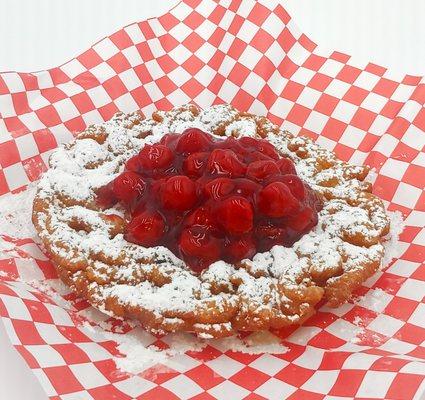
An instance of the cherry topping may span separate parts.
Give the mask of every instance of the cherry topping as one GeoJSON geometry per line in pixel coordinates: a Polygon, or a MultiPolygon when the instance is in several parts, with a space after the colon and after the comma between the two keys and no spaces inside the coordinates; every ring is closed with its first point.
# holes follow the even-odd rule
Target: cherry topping
{"type": "Polygon", "coordinates": [[[275,245],[290,246],[318,223],[317,213],[322,204],[317,194],[297,176],[294,165],[290,159],[281,156],[269,142],[251,137],[216,139],[196,128],[190,128],[179,134],[167,134],[156,144],[144,146],[138,154],[127,161],[125,171],[107,185],[96,190],[98,206],[108,208],[120,201],[127,211],[127,224],[122,220],[126,240],[147,247],[160,245],[165,246],[185,261],[193,271],[200,272],[214,262],[220,260],[233,263],[253,257],[255,253],[269,250],[275,245]]]}
{"type": "Polygon", "coordinates": [[[148,247],[157,245],[159,242],[165,231],[165,223],[163,217],[157,212],[150,212],[146,211],[133,218],[127,227],[127,232],[125,236],[126,240],[148,247]]]}

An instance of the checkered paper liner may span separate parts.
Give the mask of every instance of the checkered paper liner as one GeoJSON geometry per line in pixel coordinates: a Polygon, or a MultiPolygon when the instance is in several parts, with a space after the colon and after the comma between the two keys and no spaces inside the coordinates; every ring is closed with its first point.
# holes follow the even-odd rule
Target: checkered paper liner
{"type": "Polygon", "coordinates": [[[204,399],[341,399],[354,398],[419,399],[425,395],[425,267],[425,196],[425,80],[420,77],[399,75],[372,63],[363,64],[342,53],[323,50],[301,33],[283,7],[274,1],[232,0],[184,0],[163,16],[127,26],[60,67],[34,73],[0,72],[0,195],[18,191],[40,177],[51,151],[90,124],[106,121],[117,111],[131,112],[139,108],[146,114],[192,101],[203,107],[227,101],[242,110],[264,115],[290,131],[310,136],[344,160],[371,165],[377,172],[373,191],[386,201],[389,210],[402,212],[406,220],[406,227],[400,238],[401,256],[367,282],[358,292],[360,300],[335,309],[322,308],[303,327],[274,332],[290,350],[284,355],[247,355],[209,346],[199,353],[192,352],[176,357],[166,373],[131,375],[118,372],[112,359],[117,353],[115,344],[94,335],[78,324],[76,313],[89,305],[70,294],[49,296],[24,282],[29,270],[41,279],[56,279],[55,270],[31,239],[12,240],[19,255],[0,254],[0,315],[12,343],[29,365],[51,399],[204,399]],[[357,344],[348,339],[360,324],[361,334],[357,344]],[[377,294],[379,302],[365,300],[377,294]],[[68,309],[62,299],[73,302],[68,309]]]}

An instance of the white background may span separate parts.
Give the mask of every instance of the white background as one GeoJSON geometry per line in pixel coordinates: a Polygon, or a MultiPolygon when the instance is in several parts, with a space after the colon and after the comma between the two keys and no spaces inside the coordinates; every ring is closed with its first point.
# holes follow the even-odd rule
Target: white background
{"type": "MultiPolygon", "coordinates": [[[[0,71],[12,70],[30,72],[60,65],[88,48],[98,40],[127,24],[164,13],[175,4],[175,0],[0,0],[0,71]]],[[[425,0],[281,0],[303,32],[320,45],[350,54],[362,61],[368,60],[404,73],[419,75],[425,75],[425,31],[423,18],[425,14],[425,0]]],[[[46,397],[20,356],[12,349],[0,323],[0,400],[46,400],[46,397]]]]}

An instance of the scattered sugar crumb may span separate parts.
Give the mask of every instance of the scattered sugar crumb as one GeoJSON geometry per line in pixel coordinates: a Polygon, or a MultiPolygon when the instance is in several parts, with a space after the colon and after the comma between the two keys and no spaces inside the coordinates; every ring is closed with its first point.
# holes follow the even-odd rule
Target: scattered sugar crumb
{"type": "Polygon", "coordinates": [[[360,326],[363,321],[362,320],[359,316],[356,316],[353,320],[353,324],[357,326],[360,326]]]}
{"type": "Polygon", "coordinates": [[[400,256],[402,251],[399,240],[399,237],[402,232],[404,228],[405,224],[401,211],[392,212],[387,210],[387,214],[390,219],[390,231],[385,238],[384,244],[385,252],[381,265],[384,267],[390,263],[392,259],[400,256]]]}
{"type": "Polygon", "coordinates": [[[356,303],[369,310],[380,313],[386,306],[388,302],[388,294],[383,290],[379,288],[375,288],[368,291],[365,295],[355,299],[355,303],[356,303]]]}

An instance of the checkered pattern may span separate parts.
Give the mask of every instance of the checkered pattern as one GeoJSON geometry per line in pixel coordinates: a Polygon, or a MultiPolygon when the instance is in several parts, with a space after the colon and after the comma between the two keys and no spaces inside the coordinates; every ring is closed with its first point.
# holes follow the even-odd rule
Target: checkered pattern
{"type": "Polygon", "coordinates": [[[35,73],[0,73],[0,195],[17,191],[40,177],[50,151],[90,124],[106,121],[118,110],[129,112],[140,108],[146,114],[191,101],[203,107],[222,102],[231,103],[240,109],[267,116],[290,131],[310,136],[345,160],[369,165],[377,169],[374,192],[385,200],[389,209],[402,211],[407,225],[401,237],[399,256],[385,271],[376,275],[359,290],[360,300],[334,310],[323,308],[301,328],[274,332],[290,350],[284,355],[245,355],[209,346],[201,352],[176,357],[166,373],[133,376],[117,373],[112,357],[117,351],[113,343],[104,341],[78,324],[76,311],[89,307],[69,293],[44,294],[18,279],[28,277],[30,270],[36,278],[56,279],[56,271],[31,240],[14,241],[18,255],[3,254],[0,259],[0,315],[12,342],[34,372],[51,399],[227,399],[231,393],[231,399],[341,399],[352,398],[419,399],[425,394],[425,269],[423,265],[425,254],[425,106],[425,80],[420,77],[399,75],[373,64],[360,64],[345,54],[323,50],[301,33],[282,6],[272,1],[236,0],[184,0],[168,13],[158,18],[131,25],[104,39],[76,58],[58,68],[35,73]]]}

